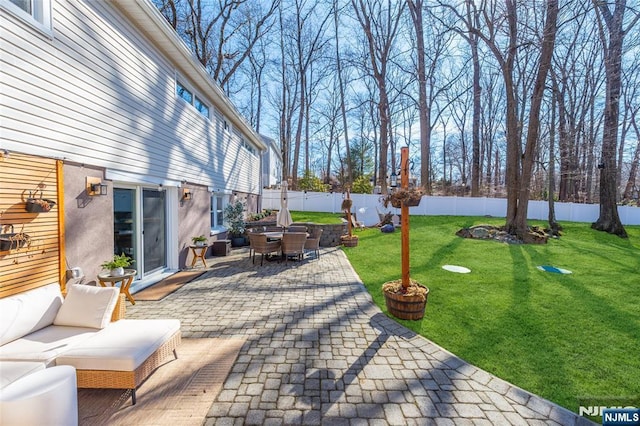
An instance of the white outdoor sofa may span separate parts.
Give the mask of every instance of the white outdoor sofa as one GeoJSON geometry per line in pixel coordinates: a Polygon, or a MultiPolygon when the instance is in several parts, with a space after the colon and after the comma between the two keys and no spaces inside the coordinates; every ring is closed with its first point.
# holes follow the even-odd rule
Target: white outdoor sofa
{"type": "Polygon", "coordinates": [[[181,342],[180,321],[173,319],[131,320],[121,319],[124,315],[124,299],[118,288],[110,287],[105,288],[86,285],[73,285],[69,287],[66,297],[62,296],[59,285],[55,283],[0,299],[0,414],[10,407],[8,395],[14,383],[24,380],[46,368],[65,365],[75,368],[78,388],[103,388],[130,389],[132,393],[132,404],[136,403],[135,389],[172,354],[177,358],[176,349],[181,342]]]}

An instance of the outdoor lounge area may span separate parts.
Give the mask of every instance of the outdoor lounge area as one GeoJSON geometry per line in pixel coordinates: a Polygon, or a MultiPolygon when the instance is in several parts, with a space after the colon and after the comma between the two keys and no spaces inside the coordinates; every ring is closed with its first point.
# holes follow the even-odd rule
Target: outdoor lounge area
{"type": "MultiPolygon", "coordinates": [[[[136,294],[137,304],[126,303],[126,321],[149,321],[156,318],[172,318],[180,322],[181,343],[177,347],[178,359],[169,353],[158,368],[136,387],[137,403],[133,405],[131,389],[77,389],[77,401],[72,391],[66,390],[66,404],[60,404],[60,412],[77,412],[80,425],[109,424],[175,425],[190,424],[347,424],[344,419],[359,419],[369,422],[403,423],[449,421],[453,423],[584,425],[592,423],[578,414],[531,393],[473,365],[387,316],[375,303],[347,258],[357,253],[372,252],[371,246],[366,243],[357,249],[322,247],[318,259],[296,263],[296,268],[285,262],[254,262],[249,246],[235,249],[228,256],[206,258],[206,268],[161,296],[150,300],[136,294]]],[[[426,323],[443,314],[437,300],[427,309],[426,323]]],[[[364,241],[390,238],[376,229],[363,230],[364,241]]]]}

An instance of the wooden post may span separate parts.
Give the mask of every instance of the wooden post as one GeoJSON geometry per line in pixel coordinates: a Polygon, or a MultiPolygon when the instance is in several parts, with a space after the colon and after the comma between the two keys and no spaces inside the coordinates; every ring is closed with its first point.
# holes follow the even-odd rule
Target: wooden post
{"type": "MultiPolygon", "coordinates": [[[[409,208],[403,200],[401,207],[401,235],[402,275],[402,281],[403,291],[404,293],[410,284],[409,249],[409,208]]],[[[401,164],[400,168],[401,180],[401,186],[402,190],[408,190],[409,182],[409,157],[408,159],[409,150],[408,146],[401,148],[401,164]]]]}
{"type": "MultiPolygon", "coordinates": [[[[350,207],[346,210],[347,226],[348,234],[351,239],[352,236],[352,229],[351,212],[350,214],[351,207],[350,207]]],[[[346,199],[350,201],[350,193],[349,189],[347,189],[346,194],[346,199]]]]}

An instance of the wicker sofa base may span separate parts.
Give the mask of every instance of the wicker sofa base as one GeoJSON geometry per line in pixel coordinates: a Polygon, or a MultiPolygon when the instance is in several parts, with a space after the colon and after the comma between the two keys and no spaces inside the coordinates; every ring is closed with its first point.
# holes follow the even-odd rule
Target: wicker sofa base
{"type": "Polygon", "coordinates": [[[77,384],[78,388],[131,389],[132,391],[132,404],[136,403],[135,391],[157,368],[163,364],[167,357],[173,354],[177,360],[177,354],[176,350],[181,341],[181,332],[177,331],[137,368],[132,371],[89,370],[77,369],[77,384]]]}

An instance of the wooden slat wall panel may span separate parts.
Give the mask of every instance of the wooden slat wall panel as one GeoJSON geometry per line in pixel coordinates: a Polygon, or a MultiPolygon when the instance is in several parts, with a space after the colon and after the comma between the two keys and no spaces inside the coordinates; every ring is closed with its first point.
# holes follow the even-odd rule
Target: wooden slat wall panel
{"type": "Polygon", "coordinates": [[[59,212],[60,206],[59,181],[62,177],[56,160],[32,156],[11,152],[8,156],[3,154],[0,159],[0,233],[9,233],[12,224],[14,232],[24,232],[31,237],[29,244],[22,248],[6,251],[0,251],[0,298],[55,282],[62,285],[59,212]],[[30,213],[25,210],[26,200],[31,196],[38,198],[41,197],[55,201],[56,205],[48,212],[30,213]]]}

